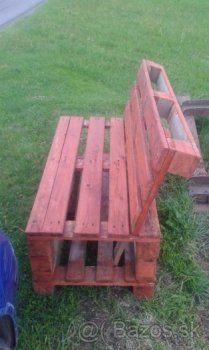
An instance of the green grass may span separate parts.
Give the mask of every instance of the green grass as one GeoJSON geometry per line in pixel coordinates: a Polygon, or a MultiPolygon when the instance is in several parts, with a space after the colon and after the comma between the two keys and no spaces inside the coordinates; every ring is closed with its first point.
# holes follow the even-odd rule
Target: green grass
{"type": "MultiPolygon", "coordinates": [[[[11,237],[18,257],[19,265],[18,320],[20,329],[19,350],[63,349],[138,349],[173,349],[178,348],[209,349],[201,324],[199,315],[201,310],[207,310],[208,281],[198,260],[198,246],[203,246],[209,225],[208,218],[201,219],[193,214],[191,202],[188,198],[185,181],[168,177],[161,191],[158,201],[163,237],[158,282],[154,300],[137,302],[126,288],[59,288],[53,297],[41,297],[33,293],[24,234],[23,233],[57,120],[60,115],[121,115],[140,61],[143,57],[162,63],[168,73],[176,94],[188,94],[196,98],[208,96],[209,64],[208,54],[209,20],[209,4],[207,0],[182,0],[178,1],[164,0],[152,1],[140,0],[111,0],[104,1],[88,0],[50,0],[36,10],[32,16],[21,19],[13,25],[0,31],[0,152],[1,157],[0,202],[0,225],[11,237]],[[94,344],[82,342],[78,332],[84,321],[95,321],[100,328],[104,322],[107,337],[105,346],[101,335],[94,344]],[[117,320],[125,322],[127,328],[124,337],[118,337],[112,333],[117,320]],[[160,327],[160,336],[156,335],[153,326],[160,327]]],[[[206,121],[204,130],[209,127],[206,121]]],[[[209,134],[205,131],[206,140],[209,134]]],[[[204,146],[208,142],[203,139],[204,146]]]]}

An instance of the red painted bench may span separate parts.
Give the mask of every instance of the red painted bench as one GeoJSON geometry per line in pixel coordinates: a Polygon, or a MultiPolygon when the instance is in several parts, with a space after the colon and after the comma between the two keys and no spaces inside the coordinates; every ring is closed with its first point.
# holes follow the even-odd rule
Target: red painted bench
{"type": "Polygon", "coordinates": [[[159,187],[167,172],[187,177],[191,176],[200,158],[199,152],[189,130],[163,67],[152,62],[143,61],[124,113],[124,118],[113,118],[106,120],[102,117],[92,117],[88,120],[78,117],[61,117],[59,121],[39,187],[27,226],[26,231],[34,288],[38,293],[51,293],[55,285],[111,285],[132,286],[136,297],[152,297],[156,276],[156,263],[160,247],[160,231],[155,200],[159,187]]]}

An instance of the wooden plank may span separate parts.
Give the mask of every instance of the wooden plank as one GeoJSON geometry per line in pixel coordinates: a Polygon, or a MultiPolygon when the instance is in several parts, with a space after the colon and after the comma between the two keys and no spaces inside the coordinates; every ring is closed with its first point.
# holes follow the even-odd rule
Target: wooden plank
{"type": "Polygon", "coordinates": [[[150,148],[150,155],[152,162],[152,166],[154,171],[158,172],[161,168],[166,156],[169,149],[169,146],[166,139],[157,108],[156,102],[154,98],[154,95],[146,63],[144,60],[139,70],[138,78],[137,82],[141,99],[140,99],[142,115],[144,119],[146,126],[149,140],[150,148]]]}
{"type": "Polygon", "coordinates": [[[43,227],[42,231],[50,234],[57,233],[62,234],[64,229],[65,222],[72,183],[74,173],[75,165],[80,138],[83,122],[83,117],[71,117],[70,123],[67,131],[66,138],[63,148],[61,157],[54,184],[43,227]]]}
{"type": "Polygon", "coordinates": [[[136,243],[135,260],[150,261],[152,261],[158,259],[160,250],[160,240],[159,242],[153,241],[155,242],[143,243],[136,243]]]}
{"type": "MultiPolygon", "coordinates": [[[[96,271],[97,267],[95,266],[86,266],[85,271],[85,279],[81,281],[67,280],[66,277],[66,273],[67,267],[65,266],[58,266],[55,270],[51,283],[55,285],[72,285],[101,286],[138,286],[145,287],[148,285],[147,282],[141,282],[136,280],[132,281],[126,281],[124,277],[124,267],[114,267],[114,279],[111,281],[97,281],[95,277],[96,275],[96,271]]],[[[43,272],[42,275],[41,279],[43,278],[44,274],[43,272]]]]}
{"type": "Polygon", "coordinates": [[[130,215],[131,223],[135,221],[138,215],[138,214],[141,210],[141,202],[139,198],[138,189],[137,172],[135,159],[134,152],[133,136],[132,121],[130,107],[130,103],[128,103],[125,109],[124,116],[125,129],[126,145],[126,149],[127,169],[128,185],[129,199],[130,215]]]}
{"type": "Polygon", "coordinates": [[[141,287],[135,286],[133,288],[133,293],[135,297],[135,298],[140,299],[149,299],[153,297],[154,295],[154,290],[155,284],[151,283],[147,283],[143,286],[139,286],[141,287]]]}
{"type": "Polygon", "coordinates": [[[98,242],[98,248],[97,263],[96,280],[101,282],[102,281],[109,281],[113,280],[114,276],[113,261],[113,242],[98,242]]]}
{"type": "Polygon", "coordinates": [[[100,118],[92,117],[90,119],[85,156],[81,181],[77,212],[76,219],[75,229],[75,233],[95,234],[99,234],[100,230],[100,216],[101,200],[102,178],[103,154],[105,121],[104,118],[98,117],[100,118]]]}
{"type": "Polygon", "coordinates": [[[147,216],[150,207],[155,199],[160,186],[165,176],[172,161],[174,154],[175,153],[170,151],[167,156],[164,162],[160,171],[158,172],[156,177],[150,190],[149,196],[148,196],[146,201],[143,206],[142,210],[133,226],[133,235],[139,235],[143,224],[147,216]]]}
{"type": "MultiPolygon", "coordinates": [[[[174,110],[173,116],[169,116],[169,123],[172,130],[172,124],[174,125],[173,129],[175,132],[171,130],[173,141],[176,137],[182,139],[182,149],[187,142],[187,148],[191,147],[191,151],[185,157],[184,163],[187,162],[194,165],[193,172],[195,169],[195,163],[197,166],[198,160],[201,156],[197,146],[194,140],[191,132],[188,126],[185,118],[180,107],[172,88],[166,73],[163,67],[152,62],[148,61],[144,61],[142,65],[143,67],[142,71],[142,75],[146,76],[147,84],[148,89],[151,89],[151,85],[149,81],[149,76],[148,72],[152,71],[156,69],[160,72],[157,83],[160,89],[162,89],[162,83],[165,88],[167,93],[172,97],[173,103],[173,112],[174,110]],[[178,132],[175,130],[178,129],[178,132]]],[[[173,160],[175,163],[178,158],[178,149],[176,149],[176,154],[173,160]]],[[[184,172],[181,172],[181,168],[178,167],[179,171],[179,175],[184,176],[184,172]]],[[[181,163],[181,153],[178,161],[181,163]]],[[[153,102],[153,98],[151,96],[151,102],[153,102]]]]}
{"type": "MultiPolygon", "coordinates": [[[[149,162],[151,151],[148,147],[153,147],[151,140],[153,136],[145,127],[146,116],[144,114],[144,107],[139,104],[143,102],[139,98],[136,86],[134,86],[131,96],[131,107],[125,115],[126,143],[127,159],[127,163],[129,186],[129,190],[131,225],[131,231],[136,235],[138,235],[148,212],[151,204],[155,197],[166,172],[173,158],[174,152],[162,147],[157,147],[158,159],[161,159],[161,167],[158,172],[152,168],[149,162]],[[133,207],[132,199],[138,204],[133,207]],[[131,145],[131,137],[135,143],[131,145]],[[131,132],[131,125],[134,128],[131,132]],[[135,210],[136,206],[138,211],[135,210]]],[[[163,135],[163,140],[166,140],[163,128],[160,125],[163,135]]]]}
{"type": "Polygon", "coordinates": [[[45,167],[39,187],[32,210],[30,216],[26,229],[26,233],[31,233],[42,232],[42,228],[46,214],[51,194],[57,171],[58,166],[60,161],[61,155],[67,132],[70,120],[70,117],[61,117],[58,123],[54,138],[52,144],[45,167]]]}
{"type": "Polygon", "coordinates": [[[195,143],[191,132],[187,124],[186,120],[180,107],[175,94],[173,90],[165,70],[162,66],[153,62],[149,61],[144,61],[144,63],[147,67],[148,71],[149,69],[150,71],[151,67],[155,67],[160,70],[160,74],[161,82],[163,79],[163,83],[166,87],[166,89],[168,93],[172,98],[174,102],[176,110],[181,122],[182,126],[183,127],[186,134],[189,142],[192,144],[193,148],[193,155],[199,157],[199,152],[197,147],[195,143]]]}
{"type": "Polygon", "coordinates": [[[156,273],[157,267],[156,260],[150,261],[145,261],[137,259],[135,262],[135,270],[136,278],[139,282],[144,283],[142,282],[154,283],[156,280],[156,273]]]}
{"type": "Polygon", "coordinates": [[[85,266],[86,246],[86,241],[72,241],[71,244],[69,258],[67,270],[66,275],[66,280],[79,281],[80,281],[84,280],[85,276],[85,266]]]}
{"type": "MultiPolygon", "coordinates": [[[[59,241],[66,240],[82,240],[97,241],[98,239],[98,235],[92,234],[76,234],[74,233],[75,221],[73,220],[66,220],[65,226],[64,230],[63,235],[58,234],[54,234],[52,237],[49,233],[44,235],[41,233],[33,234],[29,234],[26,236],[30,239],[31,238],[35,241],[41,241],[43,242],[49,239],[55,239],[59,241]]],[[[143,225],[138,236],[133,236],[133,234],[129,234],[128,236],[124,235],[112,235],[111,238],[112,241],[119,241],[124,242],[143,241],[148,242],[153,239],[159,240],[158,236],[156,236],[156,232],[155,230],[151,230],[149,231],[150,235],[144,234],[143,225]]],[[[108,234],[108,222],[106,221],[101,221],[101,230],[99,236],[99,240],[104,241],[109,241],[110,239],[109,235],[108,234]]]]}
{"type": "Polygon", "coordinates": [[[59,263],[61,248],[62,242],[57,240],[51,241],[37,242],[28,240],[29,251],[29,255],[30,259],[31,269],[34,274],[34,272],[47,271],[53,273],[55,266],[59,263]]]}
{"type": "Polygon", "coordinates": [[[173,149],[174,155],[172,162],[169,167],[168,170],[170,173],[183,176],[187,178],[190,178],[193,174],[194,171],[198,165],[199,160],[200,162],[200,157],[198,157],[194,156],[193,146],[189,142],[182,140],[167,139],[169,143],[170,147],[170,149],[173,149]]]}
{"type": "Polygon", "coordinates": [[[151,171],[150,156],[149,151],[149,147],[147,135],[147,131],[145,128],[144,120],[142,112],[140,108],[140,103],[138,95],[137,87],[138,86],[134,85],[131,95],[131,113],[133,121],[134,128],[133,133],[135,162],[137,167],[138,173],[137,171],[138,179],[138,186],[140,183],[140,198],[143,205],[149,195],[153,180],[153,175],[151,171]]]}
{"type": "Polygon", "coordinates": [[[172,97],[165,92],[159,91],[154,91],[154,96],[157,102],[158,99],[162,99],[170,101],[173,101],[172,97]]]}
{"type": "MultiPolygon", "coordinates": [[[[109,169],[109,164],[110,160],[109,159],[109,154],[105,153],[103,153],[103,169],[104,171],[108,171],[109,169]]],[[[84,161],[84,156],[79,156],[78,158],[77,156],[76,163],[76,168],[77,170],[81,170],[83,169],[84,161]]]]}
{"type": "MultiPolygon", "coordinates": [[[[160,239],[160,225],[157,211],[156,202],[154,199],[148,210],[145,221],[140,230],[139,235],[142,239],[143,236],[144,240],[146,238],[152,237],[156,240],[159,241],[160,239]]],[[[150,243],[152,242],[151,240],[150,243]]]]}
{"type": "Polygon", "coordinates": [[[110,159],[109,182],[109,200],[108,223],[108,233],[116,235],[118,234],[123,235],[121,234],[128,235],[129,233],[128,205],[128,196],[126,168],[125,144],[124,135],[124,124],[123,119],[117,118],[111,118],[110,137],[110,159]]]}
{"type": "MultiPolygon", "coordinates": [[[[110,119],[105,119],[105,128],[108,129],[110,128],[110,119]]],[[[85,119],[84,122],[84,127],[87,127],[88,129],[89,125],[89,121],[90,123],[89,119],[85,119]]]]}
{"type": "Polygon", "coordinates": [[[27,239],[28,253],[29,256],[31,257],[46,256],[50,258],[52,255],[53,257],[54,250],[54,246],[53,241],[45,241],[47,242],[40,241],[36,241],[32,239],[27,239]]]}

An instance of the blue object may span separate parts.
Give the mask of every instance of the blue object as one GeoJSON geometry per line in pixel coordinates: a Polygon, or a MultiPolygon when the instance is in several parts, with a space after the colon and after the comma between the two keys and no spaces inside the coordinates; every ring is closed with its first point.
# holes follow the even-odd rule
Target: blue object
{"type": "Polygon", "coordinates": [[[15,304],[17,285],[17,262],[13,248],[7,236],[0,230],[0,350],[9,349],[14,349],[17,343],[17,330],[16,317],[15,304]]]}

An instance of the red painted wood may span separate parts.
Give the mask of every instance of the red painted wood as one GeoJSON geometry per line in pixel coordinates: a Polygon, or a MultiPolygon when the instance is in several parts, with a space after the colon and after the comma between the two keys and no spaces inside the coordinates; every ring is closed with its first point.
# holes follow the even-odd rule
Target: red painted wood
{"type": "Polygon", "coordinates": [[[169,154],[166,158],[160,171],[161,172],[158,172],[156,177],[150,190],[149,196],[147,198],[146,202],[145,202],[141,212],[138,217],[135,223],[134,222],[133,234],[135,235],[139,235],[140,233],[141,228],[148,213],[150,207],[154,199],[155,199],[159,188],[171,163],[173,157],[173,153],[169,152],[169,154]]]}
{"type": "Polygon", "coordinates": [[[153,175],[150,162],[149,146],[149,142],[147,134],[147,130],[145,129],[144,116],[142,112],[138,95],[137,87],[135,84],[132,90],[130,103],[132,120],[133,130],[134,151],[135,157],[135,162],[137,167],[138,181],[138,186],[140,186],[140,195],[142,206],[143,206],[149,194],[150,190],[153,180],[153,175]]]}
{"type": "Polygon", "coordinates": [[[32,239],[28,239],[27,242],[28,248],[28,252],[30,257],[35,256],[33,257],[41,256],[45,256],[49,257],[53,256],[54,252],[54,246],[53,241],[47,242],[49,241],[43,242],[45,241],[36,241],[32,239]]]}
{"type": "Polygon", "coordinates": [[[139,282],[144,283],[148,282],[149,283],[154,283],[156,279],[156,261],[150,261],[136,260],[135,265],[136,278],[139,282]]]}
{"type": "Polygon", "coordinates": [[[188,177],[197,163],[199,155],[181,112],[165,72],[161,66],[144,60],[138,76],[137,82],[134,86],[124,114],[124,119],[113,118],[106,123],[103,118],[92,118],[84,123],[82,118],[62,118],[59,123],[27,228],[27,236],[35,290],[42,293],[50,293],[55,285],[115,285],[134,286],[134,294],[138,297],[152,297],[156,275],[156,261],[159,255],[160,241],[160,231],[155,199],[159,187],[168,171],[188,177]],[[76,219],[66,221],[66,217],[75,169],[82,172],[76,219]],[[57,266],[58,256],[54,249],[54,244],[49,239],[61,242],[63,240],[71,240],[68,266],[57,266]],[[102,193],[102,170],[109,171],[109,198],[108,217],[100,215],[101,207],[102,193]],[[98,249],[97,266],[85,266],[86,240],[98,240],[98,249]],[[85,156],[77,156],[77,152],[82,126],[86,127],[88,134],[85,156]],[[105,127],[110,129],[110,155],[103,154],[105,127]],[[124,266],[113,266],[113,239],[116,243],[114,252],[117,263],[124,252],[124,266]],[[167,124],[161,120],[166,117],[167,124]]]}
{"type": "Polygon", "coordinates": [[[131,223],[136,221],[138,215],[141,210],[141,202],[138,185],[137,174],[137,170],[134,151],[133,133],[132,118],[130,108],[130,103],[128,103],[125,109],[124,116],[125,131],[126,143],[126,147],[127,169],[128,185],[129,201],[130,219],[131,223]]]}
{"type": "Polygon", "coordinates": [[[151,68],[152,67],[156,67],[160,70],[164,80],[169,94],[173,101],[179,117],[184,129],[188,139],[188,144],[189,142],[192,146],[193,150],[193,154],[194,158],[199,158],[200,154],[193,137],[191,132],[187,124],[186,120],[180,107],[175,94],[173,90],[164,67],[151,61],[146,61],[146,64],[149,71],[151,68]]]}
{"type": "Polygon", "coordinates": [[[147,212],[147,214],[145,220],[139,232],[140,241],[141,243],[143,238],[145,243],[146,243],[151,243],[153,238],[155,241],[159,241],[160,239],[160,227],[158,215],[157,211],[156,202],[154,199],[147,212]],[[148,242],[149,237],[150,238],[149,242],[148,242]],[[145,241],[146,240],[147,240],[146,242],[145,241]]]}
{"type": "Polygon", "coordinates": [[[102,171],[104,138],[105,120],[104,118],[95,118],[90,119],[84,162],[80,190],[75,227],[75,233],[77,234],[81,233],[90,234],[99,234],[100,230],[100,216],[101,200],[102,178],[102,171]]]}
{"type": "Polygon", "coordinates": [[[52,285],[48,283],[38,282],[34,281],[33,284],[34,291],[39,294],[44,295],[49,295],[53,294],[54,290],[54,285],[52,285]]]}
{"type": "MultiPolygon", "coordinates": [[[[151,120],[151,116],[155,116],[155,132],[153,124],[153,135],[150,141],[152,145],[151,149],[152,155],[158,142],[162,148],[166,148],[175,150],[175,156],[173,160],[172,170],[178,163],[177,172],[178,170],[178,175],[185,176],[185,169],[188,163],[188,169],[186,173],[187,177],[191,176],[199,161],[200,157],[200,153],[193,138],[172,88],[166,73],[163,67],[150,61],[143,61],[138,76],[138,84],[142,100],[142,104],[144,109],[144,113],[148,116],[147,120],[148,131],[152,133],[151,120]],[[165,147],[166,143],[163,139],[162,125],[160,125],[160,119],[156,104],[155,98],[159,98],[172,101],[172,109],[178,117],[178,127],[182,130],[185,135],[185,140],[178,140],[178,143],[182,145],[180,152],[178,146],[177,148],[173,147],[168,143],[166,147],[165,147]],[[159,75],[161,80],[161,88],[163,91],[153,91],[149,75],[152,74],[153,69],[157,69],[159,75]],[[183,147],[190,148],[190,152],[185,151],[184,158],[182,155],[183,147]],[[183,157],[184,168],[182,171],[180,165],[183,157]]],[[[161,164],[156,155],[156,164],[153,163],[157,170],[160,168],[161,164]]],[[[171,137],[176,142],[175,138],[176,137],[171,137]]],[[[155,157],[152,156],[154,161],[155,157]]]]}
{"type": "Polygon", "coordinates": [[[154,241],[156,242],[142,243],[136,243],[136,260],[151,261],[155,260],[159,257],[160,247],[160,242],[158,242],[154,241]]]}
{"type": "Polygon", "coordinates": [[[32,272],[41,271],[49,271],[47,272],[53,271],[54,267],[54,256],[49,257],[47,256],[41,256],[33,257],[35,256],[30,256],[30,260],[31,268],[32,272]]]}
{"type": "Polygon", "coordinates": [[[68,129],[65,142],[63,148],[62,153],[53,188],[44,223],[42,230],[51,234],[56,233],[63,233],[66,217],[68,205],[71,189],[77,154],[83,122],[83,118],[79,117],[71,117],[70,123],[68,129]]]}
{"type": "Polygon", "coordinates": [[[124,126],[123,119],[117,118],[111,118],[110,137],[110,159],[109,182],[109,201],[108,224],[108,231],[109,235],[115,234],[128,235],[129,233],[128,205],[128,191],[127,186],[126,163],[125,149],[124,130],[124,126]]]}
{"type": "Polygon", "coordinates": [[[168,93],[160,91],[154,91],[154,96],[156,100],[161,99],[163,99],[173,102],[173,99],[168,93]]]}
{"type": "Polygon", "coordinates": [[[133,288],[133,292],[134,296],[138,299],[145,299],[143,298],[149,299],[153,297],[154,295],[154,284],[149,283],[151,284],[147,284],[144,286],[139,286],[141,287],[135,286],[133,288]]]}
{"type": "Polygon", "coordinates": [[[97,261],[96,280],[97,282],[108,281],[112,281],[114,277],[113,258],[113,242],[98,242],[98,248],[97,261]]]}
{"type": "Polygon", "coordinates": [[[143,61],[139,71],[137,84],[138,84],[139,93],[141,97],[140,100],[142,114],[146,125],[148,135],[149,143],[150,154],[152,165],[153,171],[160,171],[163,164],[168,153],[169,148],[163,129],[157,108],[155,98],[154,100],[154,95],[150,80],[148,71],[146,61],[143,61]]]}
{"type": "Polygon", "coordinates": [[[148,283],[141,283],[135,279],[135,280],[130,282],[125,280],[124,267],[114,267],[114,279],[111,281],[96,281],[96,269],[98,269],[94,266],[89,266],[85,268],[85,279],[81,281],[74,281],[70,280],[70,281],[66,280],[66,269],[68,269],[64,266],[58,266],[55,270],[52,281],[54,285],[76,285],[97,286],[137,286],[146,287],[148,283]]]}
{"type": "Polygon", "coordinates": [[[52,190],[54,183],[56,175],[62,152],[63,146],[66,136],[70,119],[69,117],[61,117],[59,121],[49,154],[39,187],[35,200],[28,222],[26,229],[26,233],[29,232],[31,233],[42,232],[43,225],[50,199],[52,190]]]}
{"type": "Polygon", "coordinates": [[[199,162],[198,158],[194,156],[194,153],[193,146],[189,143],[185,141],[181,140],[176,140],[168,139],[169,144],[171,148],[175,149],[175,154],[171,163],[168,169],[168,172],[176,175],[180,175],[189,178],[191,177],[193,173],[195,168],[197,167],[197,163],[199,162]]]}
{"type": "MultiPolygon", "coordinates": [[[[109,169],[109,162],[110,162],[109,158],[109,154],[105,153],[103,153],[103,171],[108,171],[109,169]]],[[[78,158],[77,156],[76,163],[76,169],[78,170],[82,170],[83,168],[84,161],[84,157],[83,156],[79,156],[78,158]]]]}
{"type": "Polygon", "coordinates": [[[146,71],[146,67],[142,67],[139,76],[139,87],[143,86],[146,91],[146,95],[142,96],[143,95],[136,85],[133,86],[130,102],[130,109],[128,106],[125,111],[125,123],[127,159],[127,165],[129,185],[129,193],[131,221],[131,230],[134,235],[138,235],[152,203],[155,197],[174,156],[174,151],[169,149],[165,134],[157,113],[157,109],[150,83],[148,87],[149,77],[146,71]],[[136,212],[136,207],[138,207],[138,212],[136,212]],[[160,169],[157,168],[160,163],[160,169]],[[157,159],[157,167],[155,163],[157,159]],[[135,204],[133,206],[132,200],[135,204]]]}

